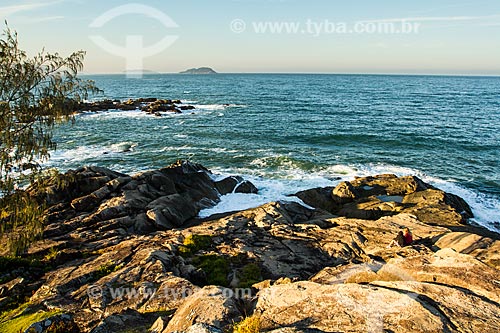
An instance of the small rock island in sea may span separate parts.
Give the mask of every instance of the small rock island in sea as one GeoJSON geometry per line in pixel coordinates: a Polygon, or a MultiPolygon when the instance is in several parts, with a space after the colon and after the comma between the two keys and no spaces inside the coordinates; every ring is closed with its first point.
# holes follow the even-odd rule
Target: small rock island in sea
{"type": "Polygon", "coordinates": [[[207,67],[201,67],[199,68],[192,68],[185,71],[180,72],[180,74],[190,74],[203,75],[212,74],[216,74],[218,73],[211,68],[207,67]]]}
{"type": "Polygon", "coordinates": [[[33,242],[26,253],[26,260],[5,263],[0,270],[0,305],[6,310],[0,332],[17,332],[15,324],[21,319],[33,323],[28,332],[77,332],[144,332],[171,333],[272,332],[277,333],[318,332],[500,332],[500,235],[468,223],[473,214],[467,203],[458,196],[442,191],[413,176],[377,175],[340,183],[336,187],[316,188],[292,194],[307,205],[291,202],[270,202],[256,208],[199,218],[200,210],[215,206],[226,193],[255,194],[259,189],[239,175],[220,179],[201,165],[183,160],[161,169],[129,175],[100,167],[85,167],[50,177],[40,186],[30,186],[26,192],[46,207],[43,240],[33,242]],[[389,245],[402,228],[409,228],[413,234],[413,243],[403,247],[389,245]]]}

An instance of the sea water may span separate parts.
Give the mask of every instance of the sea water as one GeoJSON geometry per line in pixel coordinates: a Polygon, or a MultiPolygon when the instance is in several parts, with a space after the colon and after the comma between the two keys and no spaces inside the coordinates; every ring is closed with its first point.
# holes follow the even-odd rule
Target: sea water
{"type": "Polygon", "coordinates": [[[219,205],[199,214],[205,216],[215,213],[250,208],[274,200],[294,200],[287,195],[313,187],[331,186],[354,177],[387,173],[418,176],[440,188],[463,197],[473,208],[476,222],[494,230],[500,227],[500,77],[346,75],[245,74],[220,74],[216,75],[147,75],[137,80],[120,75],[90,76],[104,92],[102,98],[121,99],[148,97],[178,99],[197,108],[193,111],[156,117],[139,111],[108,111],[78,114],[76,123],[59,126],[54,135],[59,148],[52,153],[47,165],[65,170],[86,165],[97,165],[128,173],[164,167],[178,159],[186,159],[203,164],[214,172],[216,177],[238,174],[243,175],[259,188],[259,195],[233,194],[223,197],[219,205]]]}

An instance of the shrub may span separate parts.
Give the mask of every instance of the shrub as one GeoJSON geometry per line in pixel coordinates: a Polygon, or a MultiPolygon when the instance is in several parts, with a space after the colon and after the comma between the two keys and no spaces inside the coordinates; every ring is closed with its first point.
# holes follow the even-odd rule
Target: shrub
{"type": "Polygon", "coordinates": [[[254,284],[262,281],[262,273],[260,268],[257,264],[253,263],[251,263],[244,266],[241,271],[238,275],[239,281],[240,281],[238,287],[243,288],[249,288],[254,284]]]}
{"type": "Polygon", "coordinates": [[[224,257],[213,254],[209,254],[211,255],[206,255],[195,257],[193,261],[196,266],[204,271],[206,275],[206,281],[208,285],[228,286],[228,281],[227,277],[230,270],[229,263],[224,257]]]}
{"type": "Polygon", "coordinates": [[[9,251],[13,256],[17,256],[23,253],[30,243],[40,237],[43,230],[43,212],[45,207],[25,192],[19,191],[13,194],[0,199],[1,214],[0,219],[0,235],[6,234],[8,239],[7,244],[9,251]]]}
{"type": "Polygon", "coordinates": [[[57,123],[74,120],[75,104],[100,91],[93,82],[79,78],[78,73],[83,69],[84,51],[78,51],[65,58],[56,54],[49,54],[43,51],[30,58],[19,46],[17,34],[6,26],[0,37],[0,195],[0,212],[0,235],[6,234],[10,242],[11,254],[21,254],[32,241],[41,237],[43,207],[23,197],[18,200],[9,197],[18,193],[17,189],[26,185],[26,181],[36,179],[40,173],[41,167],[39,162],[47,159],[51,150],[56,148],[56,143],[53,139],[53,129],[57,123]]]}
{"type": "Polygon", "coordinates": [[[183,244],[179,248],[179,253],[183,256],[192,256],[197,252],[201,250],[208,249],[211,245],[211,236],[207,235],[200,235],[192,234],[185,238],[183,244]]]}
{"type": "Polygon", "coordinates": [[[257,333],[260,331],[261,325],[260,317],[256,315],[254,315],[244,319],[244,320],[239,323],[235,324],[233,327],[233,333],[257,333]]]}

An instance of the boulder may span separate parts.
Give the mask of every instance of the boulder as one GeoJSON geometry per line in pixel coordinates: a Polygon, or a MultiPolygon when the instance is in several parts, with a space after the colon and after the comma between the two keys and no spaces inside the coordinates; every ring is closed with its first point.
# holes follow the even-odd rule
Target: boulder
{"type": "Polygon", "coordinates": [[[440,190],[426,183],[414,176],[398,177],[394,175],[388,174],[378,176],[357,178],[350,182],[342,182],[331,190],[331,197],[327,198],[325,194],[330,188],[317,189],[300,192],[295,194],[307,204],[313,207],[326,210],[336,215],[361,219],[376,220],[382,217],[396,215],[400,213],[406,213],[414,215],[421,221],[433,225],[461,227],[466,224],[468,218],[473,217],[472,211],[466,202],[457,196],[440,190]]]}
{"type": "Polygon", "coordinates": [[[31,324],[23,333],[34,333],[32,332],[41,333],[49,333],[54,332],[77,333],[81,333],[78,327],[73,320],[71,315],[67,314],[62,314],[58,315],[55,315],[41,321],[31,324]]]}
{"type": "Polygon", "coordinates": [[[460,289],[447,286],[409,281],[379,282],[375,284],[363,285],[353,283],[326,285],[303,281],[291,284],[274,286],[259,292],[255,313],[260,314],[261,330],[270,330],[289,327],[300,330],[319,330],[324,332],[341,331],[357,332],[376,331],[407,332],[436,332],[449,331],[472,332],[495,332],[500,326],[500,321],[495,314],[499,308],[498,304],[490,302],[460,289]]]}
{"type": "Polygon", "coordinates": [[[437,236],[437,239],[433,245],[438,249],[442,249],[449,248],[464,254],[468,254],[494,268],[499,269],[500,267],[500,241],[492,238],[476,234],[464,232],[452,232],[437,236]]]}
{"type": "Polygon", "coordinates": [[[221,330],[229,328],[235,320],[242,316],[238,308],[238,303],[233,291],[230,289],[211,286],[207,286],[186,299],[173,316],[163,333],[182,332],[193,330],[193,325],[200,324],[215,328],[221,330]]]}
{"type": "Polygon", "coordinates": [[[233,192],[238,184],[243,182],[244,180],[242,177],[238,176],[230,176],[219,181],[215,182],[215,185],[220,194],[223,195],[229,194],[233,192]]]}
{"type": "Polygon", "coordinates": [[[330,212],[338,211],[339,207],[339,204],[332,200],[332,195],[333,187],[327,187],[325,188],[316,188],[298,192],[294,195],[300,199],[307,205],[330,212]]]}
{"type": "Polygon", "coordinates": [[[232,176],[216,182],[215,185],[220,194],[224,195],[232,193],[237,193],[258,194],[258,189],[250,182],[245,180],[239,176],[232,176]]]}
{"type": "Polygon", "coordinates": [[[246,180],[238,184],[234,190],[235,193],[258,194],[258,189],[250,182],[246,180]]]}
{"type": "Polygon", "coordinates": [[[169,229],[181,226],[188,220],[194,218],[199,212],[194,203],[190,200],[179,194],[173,194],[167,196],[161,197],[155,200],[146,206],[147,211],[147,215],[159,229],[169,229]]]}

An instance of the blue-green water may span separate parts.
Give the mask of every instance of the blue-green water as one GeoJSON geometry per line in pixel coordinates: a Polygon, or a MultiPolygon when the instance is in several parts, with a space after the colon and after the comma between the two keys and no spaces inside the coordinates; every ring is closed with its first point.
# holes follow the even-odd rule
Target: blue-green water
{"type": "Polygon", "coordinates": [[[73,168],[88,164],[105,166],[128,173],[162,167],[180,158],[189,159],[201,163],[220,174],[244,174],[253,180],[262,191],[258,196],[235,195],[225,198],[217,208],[203,213],[253,206],[271,200],[276,200],[302,189],[337,184],[336,178],[350,179],[355,176],[382,173],[415,174],[439,187],[462,196],[472,205],[479,223],[495,228],[500,220],[500,77],[381,76],[363,75],[330,75],[220,74],[211,76],[181,75],[148,75],[141,79],[128,79],[123,76],[91,76],[105,92],[105,97],[121,99],[143,97],[178,98],[198,108],[193,112],[180,115],[169,114],[159,118],[136,111],[115,111],[78,115],[75,126],[63,125],[57,132],[58,149],[48,164],[62,169],[73,168]]]}

